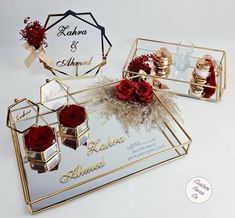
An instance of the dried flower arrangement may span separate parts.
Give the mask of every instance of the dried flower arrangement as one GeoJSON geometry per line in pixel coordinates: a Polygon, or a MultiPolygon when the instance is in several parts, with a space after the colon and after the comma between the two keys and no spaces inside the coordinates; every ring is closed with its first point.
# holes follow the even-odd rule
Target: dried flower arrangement
{"type": "Polygon", "coordinates": [[[135,58],[129,63],[128,67],[128,71],[137,72],[139,72],[141,70],[145,71],[148,75],[150,73],[151,69],[150,64],[149,66],[149,62],[150,62],[152,58],[152,54],[147,54],[149,55],[142,55],[135,58]]]}
{"type": "Polygon", "coordinates": [[[26,24],[25,28],[20,31],[20,35],[23,37],[21,39],[26,41],[29,45],[29,46],[33,46],[36,49],[40,48],[42,46],[47,46],[46,40],[46,36],[45,29],[41,24],[39,21],[30,21],[30,17],[28,17],[24,19],[24,23],[26,24]]]}
{"type": "Polygon", "coordinates": [[[180,115],[180,111],[174,101],[174,95],[170,93],[160,90],[156,90],[157,94],[147,82],[143,80],[139,81],[124,79],[117,84],[113,82],[105,80],[97,83],[97,89],[93,87],[89,93],[89,96],[93,96],[92,107],[103,117],[108,121],[113,115],[120,122],[122,126],[126,133],[128,133],[130,128],[132,128],[138,131],[140,128],[140,126],[144,126],[146,130],[150,130],[152,128],[159,128],[165,125],[165,123],[171,125],[172,118],[167,111],[161,104],[156,96],[157,95],[174,116],[181,119],[180,115]]]}
{"type": "MultiPolygon", "coordinates": [[[[38,20],[33,21],[30,21],[30,17],[28,17],[24,19],[24,24],[26,24],[25,28],[20,31],[19,34],[21,35],[21,39],[25,41],[26,41],[23,46],[26,50],[27,49],[30,53],[24,62],[28,69],[31,65],[35,60],[35,59],[39,58],[40,63],[43,63],[45,69],[51,70],[50,71],[54,74],[51,69],[55,69],[54,62],[48,57],[46,55],[45,49],[48,45],[46,41],[46,30],[41,24],[38,20]]],[[[64,74],[66,73],[60,72],[64,74]]]]}

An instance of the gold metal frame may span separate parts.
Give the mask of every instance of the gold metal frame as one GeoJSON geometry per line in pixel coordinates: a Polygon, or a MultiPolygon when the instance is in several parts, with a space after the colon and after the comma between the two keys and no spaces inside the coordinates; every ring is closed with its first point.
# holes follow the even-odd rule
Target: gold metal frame
{"type": "MultiPolygon", "coordinates": [[[[170,131],[172,135],[178,143],[177,145],[174,145],[162,128],[161,131],[168,141],[172,147],[155,153],[143,158],[137,160],[112,170],[103,173],[99,175],[83,181],[70,186],[50,194],[46,196],[43,196],[35,200],[31,201],[27,183],[26,174],[24,169],[24,165],[23,158],[21,151],[18,137],[18,133],[13,129],[11,129],[11,132],[13,140],[17,162],[19,170],[24,196],[25,201],[29,210],[31,214],[35,214],[45,210],[51,208],[61,205],[74,199],[76,199],[90,193],[115,183],[121,180],[140,173],[150,169],[151,168],[161,165],[182,157],[188,154],[189,150],[192,140],[186,131],[180,124],[167,108],[159,97],[154,93],[156,97],[165,109],[166,109],[170,116],[175,122],[179,128],[184,134],[187,139],[187,142],[181,142],[179,139],[165,122],[165,127],[170,131]],[[32,205],[36,203],[44,200],[48,198],[59,194],[72,189],[80,185],[93,181],[102,177],[118,171],[125,168],[146,160],[153,157],[157,156],[170,151],[175,151],[178,156],[175,156],[157,163],[157,164],[150,166],[130,174],[114,180],[105,184],[88,191],[79,195],[75,196],[57,203],[38,210],[33,210],[32,205]],[[182,148],[184,152],[183,154],[178,151],[182,148]]],[[[40,113],[40,118],[51,113],[56,113],[52,111],[40,113]]],[[[88,90],[84,90],[71,93],[69,95],[74,95],[88,90]]],[[[107,85],[115,84],[119,82],[114,82],[107,85]]],[[[47,125],[53,125],[58,123],[51,123],[47,125]]],[[[9,121],[13,125],[11,118],[9,121]]],[[[97,89],[101,87],[93,87],[97,89]]]]}
{"type": "Polygon", "coordinates": [[[88,122],[88,119],[86,119],[83,123],[78,126],[74,128],[72,128],[64,127],[61,123],[60,125],[58,120],[59,128],[59,132],[61,137],[66,138],[80,138],[80,136],[81,136],[86,132],[88,131],[86,130],[89,130],[88,124],[86,128],[79,133],[78,132],[78,128],[79,128],[83,125],[84,125],[85,122],[88,122]],[[74,135],[70,135],[63,132],[62,129],[63,128],[74,129],[75,131],[74,130],[75,134],[74,135]]]}
{"type": "Polygon", "coordinates": [[[60,150],[58,138],[57,133],[55,128],[51,128],[53,129],[55,139],[54,140],[52,145],[44,151],[39,152],[28,150],[28,149],[25,144],[25,135],[28,134],[28,130],[24,132],[22,138],[23,136],[23,142],[26,154],[29,155],[29,153],[33,153],[38,155],[41,158],[39,159],[33,159],[28,156],[28,159],[32,161],[44,163],[50,160],[56,153],[60,152],[60,150]],[[56,148],[56,151],[53,152],[55,153],[48,158],[46,157],[45,152],[52,147],[53,146],[57,147],[56,148]]]}
{"type": "Polygon", "coordinates": [[[12,120],[11,112],[14,111],[22,109],[24,109],[24,108],[20,108],[13,110],[11,109],[13,108],[18,104],[19,104],[25,101],[26,102],[29,104],[33,105],[31,106],[26,107],[26,108],[31,107],[33,108],[35,113],[36,113],[36,116],[34,116],[35,120],[34,124],[33,124],[34,126],[37,122],[38,124],[39,114],[39,108],[38,104],[37,104],[26,98],[21,99],[17,99],[16,97],[15,101],[16,102],[9,107],[8,108],[7,117],[7,121],[6,123],[7,127],[8,127],[20,133],[22,133],[28,130],[31,126],[30,126],[26,129],[24,131],[20,131],[16,129],[15,123],[14,121],[12,125],[10,122],[11,118],[12,120]],[[36,107],[36,111],[35,109],[34,107],[36,107]]]}
{"type": "Polygon", "coordinates": [[[47,172],[51,170],[51,167],[49,167],[52,160],[56,158],[59,158],[59,161],[61,161],[61,156],[60,151],[58,151],[46,162],[41,162],[30,160],[29,159],[29,164],[31,169],[35,170],[33,167],[33,165],[36,165],[42,167],[45,172],[47,172]]]}
{"type": "Polygon", "coordinates": [[[62,108],[63,107],[65,106],[63,105],[58,108],[54,109],[53,109],[49,107],[44,103],[47,103],[43,101],[44,97],[43,90],[46,86],[50,86],[50,83],[55,82],[61,87],[66,94],[66,95],[58,97],[58,98],[55,98],[50,99],[50,101],[55,100],[59,98],[60,98],[65,97],[66,97],[66,101],[67,101],[65,105],[68,104],[69,100],[69,94],[68,96],[69,90],[69,86],[68,86],[60,81],[59,82],[58,78],[55,78],[51,80],[47,79],[45,84],[43,84],[40,88],[40,102],[43,106],[52,111],[56,111],[62,108]]]}
{"type": "MultiPolygon", "coordinates": [[[[196,46],[193,47],[201,50],[217,52],[221,53],[221,60],[218,62],[223,65],[223,69],[221,72],[219,76],[220,76],[219,84],[217,84],[217,86],[202,85],[202,87],[207,87],[212,88],[216,90],[215,92],[216,98],[214,99],[201,97],[188,94],[181,92],[177,92],[169,90],[166,91],[182,96],[198,99],[213,102],[219,102],[221,99],[226,88],[226,52],[223,50],[204,47],[196,46]]],[[[148,42],[156,43],[157,44],[161,44],[167,47],[167,45],[176,46],[179,44],[177,43],[164,41],[154,40],[142,38],[136,38],[132,46],[127,58],[125,62],[122,70],[122,74],[123,78],[127,76],[128,74],[135,75],[139,75],[144,76],[136,72],[132,72],[127,70],[129,62],[129,61],[133,59],[135,57],[136,53],[139,48],[139,42],[143,41],[148,42]]],[[[158,79],[163,80],[161,81],[168,80],[178,82],[182,84],[186,84],[191,85],[189,84],[195,85],[199,85],[196,83],[177,79],[169,78],[165,78],[157,76],[147,75],[147,77],[157,78],[158,79]]],[[[188,45],[184,45],[184,44],[181,46],[188,47],[188,45]]]]}
{"type": "MultiPolygon", "coordinates": [[[[95,71],[95,75],[97,75],[99,71],[107,62],[107,57],[112,47],[111,43],[107,37],[105,32],[105,28],[99,24],[92,14],[91,12],[76,13],[76,12],[69,10],[62,14],[49,14],[44,25],[46,32],[50,30],[52,28],[57,24],[62,21],[69,16],[71,16],[81,21],[82,22],[86,23],[91,26],[92,26],[100,31],[101,41],[101,62],[83,74],[84,75],[88,74],[93,71],[95,71]],[[85,15],[89,16],[92,19],[94,23],[92,23],[89,21],[81,17],[85,15]],[[52,18],[58,18],[56,21],[49,25],[49,20],[52,18]],[[104,42],[105,41],[106,41],[108,45],[108,49],[105,49],[104,42]]],[[[56,72],[60,73],[69,77],[77,77],[77,75],[74,76],[66,73],[55,68],[55,69],[48,67],[50,66],[45,66],[46,69],[52,72],[52,74],[56,76],[56,72]]]]}
{"type": "MultiPolygon", "coordinates": [[[[75,142],[76,144],[76,149],[83,145],[84,143],[82,145],[80,140],[84,137],[84,136],[88,138],[89,140],[89,136],[90,134],[89,129],[85,129],[87,130],[83,131],[81,135],[77,137],[73,137],[71,136],[67,137],[65,136],[61,136],[61,138],[62,144],[66,143],[65,140],[70,140],[71,142],[71,140],[75,142]]],[[[67,144],[64,146],[68,146],[67,144]]],[[[87,140],[86,141],[87,143],[87,140]]]]}

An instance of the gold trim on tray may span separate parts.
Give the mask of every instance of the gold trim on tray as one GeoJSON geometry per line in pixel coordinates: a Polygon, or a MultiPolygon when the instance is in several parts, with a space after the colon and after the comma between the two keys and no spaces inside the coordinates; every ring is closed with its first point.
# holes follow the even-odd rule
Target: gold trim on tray
{"type": "MultiPolygon", "coordinates": [[[[21,151],[17,132],[12,129],[11,130],[12,137],[13,139],[16,156],[18,166],[24,195],[24,199],[31,214],[35,214],[45,210],[51,208],[61,205],[72,200],[83,196],[87,194],[108,186],[117,182],[121,180],[140,173],[173,160],[177,159],[186,155],[187,155],[191,144],[192,140],[186,131],[180,124],[168,109],[159,97],[154,93],[156,97],[165,109],[166,109],[170,116],[175,122],[180,129],[186,136],[186,142],[182,143],[172,131],[170,127],[165,123],[165,127],[170,131],[177,142],[178,142],[176,146],[174,144],[161,127],[160,130],[164,135],[172,147],[155,153],[143,158],[137,160],[119,167],[115,169],[110,170],[99,175],[77,183],[57,191],[45,196],[43,196],[35,200],[31,200],[30,197],[27,181],[24,168],[24,163],[21,151]],[[72,189],[83,184],[90,182],[107,175],[148,159],[152,157],[158,156],[162,154],[171,150],[175,150],[177,156],[172,157],[145,168],[119,178],[100,186],[81,194],[75,196],[54,204],[45,207],[37,210],[32,210],[32,205],[36,203],[44,200],[48,198],[64,192],[72,189]],[[177,150],[182,148],[185,153],[181,153],[177,150]]],[[[41,113],[40,116],[41,117],[46,114],[54,113],[56,112],[50,111],[51,112],[41,113]]],[[[75,95],[81,91],[76,91],[78,92],[70,93],[70,95],[75,95]]],[[[9,116],[11,124],[14,125],[14,122],[12,122],[11,116],[9,116]]],[[[109,85],[113,84],[118,83],[118,81],[113,83],[107,84],[109,85]]],[[[91,89],[96,89],[101,87],[95,87],[91,89]]],[[[83,93],[86,90],[82,90],[83,93]]]]}
{"type": "MultiPolygon", "coordinates": [[[[216,95],[215,99],[211,98],[205,98],[201,96],[190,95],[190,94],[185,92],[185,93],[182,92],[172,91],[168,89],[166,91],[182,96],[204,100],[214,102],[219,102],[221,99],[224,92],[224,89],[226,89],[226,52],[223,50],[204,47],[196,46],[193,47],[196,49],[200,49],[200,50],[217,52],[221,53],[221,57],[218,61],[223,67],[222,71],[217,75],[219,78],[219,84],[216,85],[218,86],[203,85],[203,87],[207,87],[212,88],[216,90],[215,97],[216,95]]],[[[156,45],[162,44],[162,46],[167,47],[167,45],[176,46],[178,45],[178,43],[163,41],[149,39],[143,38],[136,38],[133,43],[133,44],[129,53],[122,69],[122,74],[123,78],[125,78],[127,74],[137,75],[141,75],[137,72],[128,71],[128,64],[136,55],[137,50],[139,49],[143,49],[145,48],[140,48],[138,47],[141,41],[144,42],[149,42],[156,43],[156,45]]],[[[144,75],[148,77],[156,78],[162,81],[166,80],[173,81],[180,83],[184,83],[188,84],[197,85],[199,84],[179,79],[170,78],[168,77],[164,78],[156,75],[144,75]]],[[[182,44],[182,46],[186,47],[190,47],[191,46],[182,44]]],[[[156,51],[152,49],[145,49],[147,50],[156,51]]],[[[199,58],[201,57],[197,57],[195,58],[199,58]]],[[[194,66],[191,67],[194,68],[194,66]]]]}

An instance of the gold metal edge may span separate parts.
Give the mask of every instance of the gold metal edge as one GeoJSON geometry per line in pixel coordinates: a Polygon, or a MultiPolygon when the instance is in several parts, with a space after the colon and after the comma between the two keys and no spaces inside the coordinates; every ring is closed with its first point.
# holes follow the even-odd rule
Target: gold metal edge
{"type": "Polygon", "coordinates": [[[141,170],[135,172],[110,182],[100,186],[96,188],[79,195],[77,195],[61,202],[57,203],[54,204],[43,208],[35,211],[32,210],[32,214],[34,215],[47,210],[50,209],[60,206],[77,199],[87,195],[94,192],[110,186],[124,180],[130,178],[128,177],[133,177],[145,172],[149,171],[160,166],[167,164],[183,157],[189,154],[186,153],[179,156],[176,156],[174,157],[158,163],[158,164],[153,165],[141,170]]]}
{"type": "MultiPolygon", "coordinates": [[[[146,75],[141,73],[129,71],[124,71],[125,73],[129,73],[142,76],[153,78],[157,78],[161,80],[166,80],[179,82],[188,84],[197,85],[199,84],[197,83],[196,83],[188,81],[181,80],[170,78],[164,78],[159,76],[153,75],[155,76],[151,75],[146,75]]],[[[206,85],[202,85],[200,86],[209,88],[218,89],[223,89],[216,86],[206,85]]]]}
{"type": "MultiPolygon", "coordinates": [[[[165,44],[176,45],[177,45],[179,44],[174,42],[164,41],[156,40],[143,38],[140,37],[136,39],[138,39],[138,40],[154,42],[165,44]]],[[[210,48],[199,46],[195,46],[194,44],[194,48],[206,50],[219,52],[223,52],[222,53],[226,51],[220,49],[210,48]]],[[[182,46],[188,47],[190,46],[186,45],[182,44],[182,46]]]]}
{"type": "Polygon", "coordinates": [[[178,145],[173,148],[171,147],[162,151],[154,153],[154,154],[148,156],[135,161],[128,164],[123,165],[112,170],[106,171],[108,172],[103,173],[91,178],[75,184],[59,190],[45,196],[43,196],[37,199],[30,202],[28,203],[33,204],[34,204],[38,202],[42,201],[48,198],[52,197],[56,195],[67,191],[76,187],[87,183],[103,177],[113,173],[131,166],[136,164],[145,160],[169,151],[172,150],[174,150],[190,143],[192,142],[190,141],[188,141],[180,145],[178,145]]]}
{"type": "MultiPolygon", "coordinates": [[[[182,144],[178,146],[176,146],[173,148],[164,150],[163,153],[164,152],[168,152],[167,151],[178,147],[182,147],[184,145],[191,143],[192,141],[191,137],[190,137],[186,131],[179,123],[176,119],[171,113],[162,101],[156,94],[154,91],[154,93],[155,95],[162,105],[167,111],[179,127],[184,133],[189,140],[189,141],[182,144]]],[[[76,184],[72,186],[68,187],[63,191],[63,189],[58,191],[59,192],[55,192],[56,194],[61,193],[65,191],[78,186],[79,185],[83,184],[84,183],[78,184],[80,183],[76,184]]],[[[125,166],[124,164],[121,168],[117,168],[116,167],[117,171],[128,166],[131,166],[132,165],[140,161],[144,161],[141,159],[136,162],[129,163],[132,164],[130,165],[125,166]]],[[[32,204],[42,200],[46,198],[40,198],[31,202],[32,204]]],[[[157,152],[159,153],[153,154],[156,155],[160,155],[162,152],[157,152]]],[[[146,158],[150,158],[152,155],[151,155],[146,158]]],[[[49,197],[54,195],[47,195],[49,197]]],[[[114,85],[116,83],[115,81],[114,85]]],[[[96,178],[97,177],[93,178],[96,179],[96,178]]],[[[110,173],[112,173],[111,171],[110,173]]],[[[84,182],[86,182],[85,180],[84,182]]],[[[89,182],[88,180],[87,182],[89,182]]]]}
{"type": "Polygon", "coordinates": [[[18,138],[16,131],[12,130],[11,131],[12,136],[15,152],[16,158],[19,171],[21,183],[23,191],[24,197],[24,199],[27,205],[31,201],[30,198],[27,182],[25,173],[23,165],[23,161],[20,150],[18,138]]]}
{"type": "Polygon", "coordinates": [[[137,48],[138,40],[137,38],[136,38],[133,43],[129,53],[128,52],[128,56],[127,56],[126,60],[122,69],[122,75],[124,78],[124,75],[125,69],[129,59],[130,59],[131,55],[133,50],[137,48]]]}
{"type": "MultiPolygon", "coordinates": [[[[185,143],[185,145],[191,143],[191,139],[188,135],[187,133],[186,136],[190,139],[189,141],[185,143]]],[[[29,199],[26,199],[26,202],[27,204],[31,204],[35,202],[33,202],[27,201],[29,199]]],[[[27,191],[29,197],[29,195],[28,191],[29,190],[25,190],[24,186],[23,187],[24,194],[26,194],[26,191],[27,191]]],[[[182,127],[178,124],[180,123],[176,122],[180,127],[183,131],[185,133],[186,133],[184,129],[182,129],[182,127]]],[[[173,149],[171,148],[169,149],[167,149],[163,151],[164,152],[166,152],[173,149]]],[[[22,156],[21,158],[17,156],[17,160],[18,158],[20,161],[20,158],[22,163],[22,156]]],[[[157,154],[153,154],[156,155],[160,155],[162,152],[158,152],[157,154]]],[[[184,144],[181,145],[174,148],[185,146],[184,145],[184,144]]],[[[20,166],[19,167],[20,171],[22,171],[22,169],[20,169],[22,167],[23,169],[23,166],[20,166]]],[[[170,110],[166,110],[170,113],[171,117],[173,115],[168,111],[170,110]]],[[[23,186],[24,184],[25,186],[24,180],[22,183],[23,186]]],[[[144,161],[140,159],[139,161],[138,159],[138,163],[140,161],[144,161]]],[[[163,103],[161,102],[166,109],[167,109],[163,103]]],[[[21,152],[16,150],[16,153],[20,152],[19,153],[21,152]]],[[[22,176],[21,178],[23,179],[23,176],[24,175],[20,174],[22,176]]],[[[150,156],[146,157],[148,158],[152,157],[150,156]]],[[[133,164],[137,163],[135,162],[131,163],[133,164]]],[[[26,183],[26,187],[27,189],[27,184],[26,183]]],[[[94,88],[98,88],[100,87],[96,87],[94,88]]],[[[70,187],[68,190],[71,189],[70,187]]],[[[173,119],[176,121],[174,118],[173,119]]],[[[15,143],[14,144],[15,146],[15,143]]],[[[25,181],[25,178],[24,179],[25,181]]]]}
{"type": "MultiPolygon", "coordinates": [[[[217,99],[207,98],[202,97],[198,96],[194,96],[194,95],[187,94],[180,92],[173,91],[167,90],[167,92],[181,96],[192,98],[203,100],[205,101],[218,102],[217,99]]],[[[195,83],[185,81],[177,80],[166,78],[161,78],[157,76],[151,76],[147,75],[147,77],[151,77],[155,78],[154,77],[164,80],[169,80],[179,82],[191,84],[193,84],[198,85],[195,83]]],[[[223,91],[223,88],[219,88],[214,86],[205,85],[201,85],[204,87],[215,88],[213,89],[223,91]]],[[[133,72],[131,72],[133,74],[140,75],[140,76],[144,74],[133,72]]],[[[131,71],[123,71],[125,72],[129,72],[131,71]]]]}
{"type": "Polygon", "coordinates": [[[226,52],[224,52],[224,89],[226,89],[227,85],[227,69],[226,65],[227,63],[227,59],[226,52]]]}
{"type": "MultiPolygon", "coordinates": [[[[165,121],[164,123],[167,127],[173,136],[179,144],[183,144],[182,143],[176,135],[165,121]]],[[[187,154],[187,151],[184,147],[183,145],[182,148],[187,154]]]]}
{"type": "Polygon", "coordinates": [[[172,118],[174,120],[181,130],[182,130],[189,140],[190,141],[192,141],[191,137],[190,137],[186,131],[176,119],[169,110],[159,97],[157,95],[154,90],[154,94],[158,100],[163,106],[165,108],[172,118]]]}
{"type": "MultiPolygon", "coordinates": [[[[173,148],[175,148],[174,144],[173,143],[170,139],[165,132],[166,131],[164,131],[160,128],[161,131],[166,138],[169,143],[170,143],[173,148]]],[[[180,155],[180,152],[176,149],[174,149],[177,154],[180,155]]]]}

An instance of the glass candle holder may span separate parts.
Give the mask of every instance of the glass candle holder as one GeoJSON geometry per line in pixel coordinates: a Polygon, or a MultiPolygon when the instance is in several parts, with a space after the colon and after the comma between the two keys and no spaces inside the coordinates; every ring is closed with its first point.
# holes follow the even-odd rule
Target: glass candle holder
{"type": "Polygon", "coordinates": [[[194,49],[194,44],[191,42],[184,41],[180,41],[177,46],[177,52],[175,60],[175,66],[178,71],[183,71],[187,69],[190,65],[190,59],[194,49]]]}

